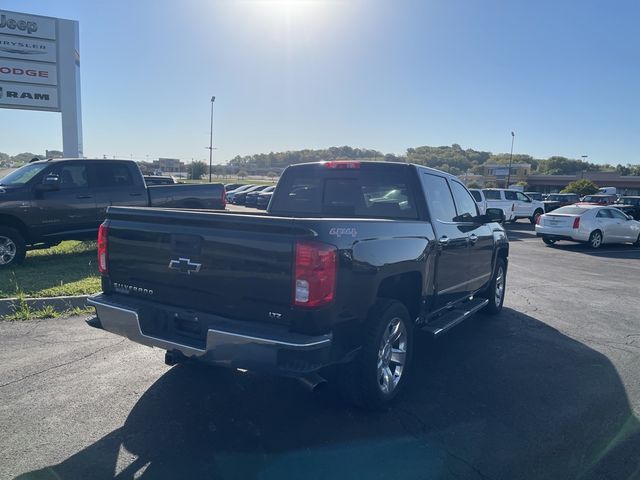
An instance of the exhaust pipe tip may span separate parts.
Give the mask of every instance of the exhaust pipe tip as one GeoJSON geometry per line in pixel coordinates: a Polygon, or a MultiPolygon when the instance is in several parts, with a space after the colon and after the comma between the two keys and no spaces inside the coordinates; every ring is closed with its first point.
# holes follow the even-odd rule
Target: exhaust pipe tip
{"type": "Polygon", "coordinates": [[[302,376],[296,378],[302,386],[311,392],[316,392],[321,389],[327,384],[327,380],[316,373],[313,373],[302,376]]]}

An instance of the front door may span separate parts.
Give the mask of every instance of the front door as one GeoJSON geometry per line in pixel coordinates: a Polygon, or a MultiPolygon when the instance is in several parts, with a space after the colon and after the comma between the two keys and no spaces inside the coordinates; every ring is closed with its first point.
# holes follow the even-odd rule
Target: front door
{"type": "Polygon", "coordinates": [[[638,232],[631,228],[632,222],[631,224],[629,220],[624,213],[615,208],[611,208],[613,209],[609,209],[614,221],[613,225],[614,233],[618,239],[618,241],[625,242],[635,242],[638,237],[638,232]]]}
{"type": "Polygon", "coordinates": [[[438,242],[439,252],[435,276],[435,301],[434,308],[438,309],[463,298],[470,294],[469,287],[468,252],[468,233],[454,220],[457,215],[452,194],[445,177],[428,173],[422,173],[421,179],[426,198],[432,224],[438,242]]]}
{"type": "Polygon", "coordinates": [[[82,238],[95,236],[96,206],[94,193],[89,184],[86,161],[70,161],[68,162],[56,162],[44,174],[42,178],[56,175],[60,180],[60,189],[52,191],[42,191],[34,190],[33,197],[33,231],[35,237],[54,240],[66,238],[82,238]]]}

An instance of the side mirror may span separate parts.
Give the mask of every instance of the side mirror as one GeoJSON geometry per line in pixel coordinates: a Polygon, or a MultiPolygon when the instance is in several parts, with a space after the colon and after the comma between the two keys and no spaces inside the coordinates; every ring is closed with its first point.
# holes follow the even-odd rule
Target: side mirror
{"type": "Polygon", "coordinates": [[[626,214],[627,219],[630,220],[634,220],[634,217],[629,214],[626,214]]]}
{"type": "Polygon", "coordinates": [[[502,223],[505,221],[505,216],[503,210],[499,208],[487,208],[486,211],[485,216],[487,220],[487,223],[493,222],[502,223]]]}
{"type": "Polygon", "coordinates": [[[42,183],[37,185],[36,188],[39,191],[50,191],[59,190],[61,182],[59,176],[55,175],[48,175],[43,179],[42,183]]]}

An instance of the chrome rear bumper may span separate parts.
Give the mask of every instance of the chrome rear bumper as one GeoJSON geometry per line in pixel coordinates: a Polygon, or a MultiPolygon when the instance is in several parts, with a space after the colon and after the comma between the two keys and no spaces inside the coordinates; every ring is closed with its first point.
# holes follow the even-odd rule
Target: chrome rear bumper
{"type": "Polygon", "coordinates": [[[172,352],[179,352],[187,357],[207,363],[235,368],[242,368],[275,371],[285,374],[297,374],[315,371],[329,363],[332,343],[332,334],[312,336],[289,332],[280,326],[270,327],[269,335],[259,334],[255,335],[229,329],[227,319],[225,328],[209,324],[206,333],[206,340],[203,345],[197,345],[143,333],[138,309],[128,305],[123,305],[103,293],[88,298],[88,303],[96,308],[96,318],[87,321],[88,325],[128,338],[134,342],[153,347],[157,347],[172,352]]]}

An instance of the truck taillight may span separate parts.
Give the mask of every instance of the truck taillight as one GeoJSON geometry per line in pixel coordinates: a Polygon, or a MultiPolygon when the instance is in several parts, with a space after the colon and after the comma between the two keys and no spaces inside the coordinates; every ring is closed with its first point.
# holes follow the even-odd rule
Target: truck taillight
{"type": "Polygon", "coordinates": [[[572,229],[579,229],[580,223],[580,217],[576,217],[574,220],[572,229]]]}
{"type": "Polygon", "coordinates": [[[225,209],[226,207],[227,202],[226,191],[224,187],[223,185],[221,197],[222,204],[222,208],[225,209]]]}
{"type": "Polygon", "coordinates": [[[542,216],[544,215],[538,215],[536,218],[536,225],[540,225],[542,220],[542,216]]]}
{"type": "Polygon", "coordinates": [[[293,283],[293,305],[300,307],[315,308],[327,305],[333,301],[335,293],[336,279],[336,246],[314,241],[298,241],[295,246],[295,261],[293,283]]]}
{"type": "Polygon", "coordinates": [[[98,257],[98,266],[99,272],[103,275],[108,275],[107,259],[108,261],[107,250],[107,245],[108,227],[106,222],[104,222],[99,226],[97,243],[98,257]]]}
{"type": "Polygon", "coordinates": [[[515,205],[513,202],[512,206],[511,211],[515,211],[515,205]]]}

